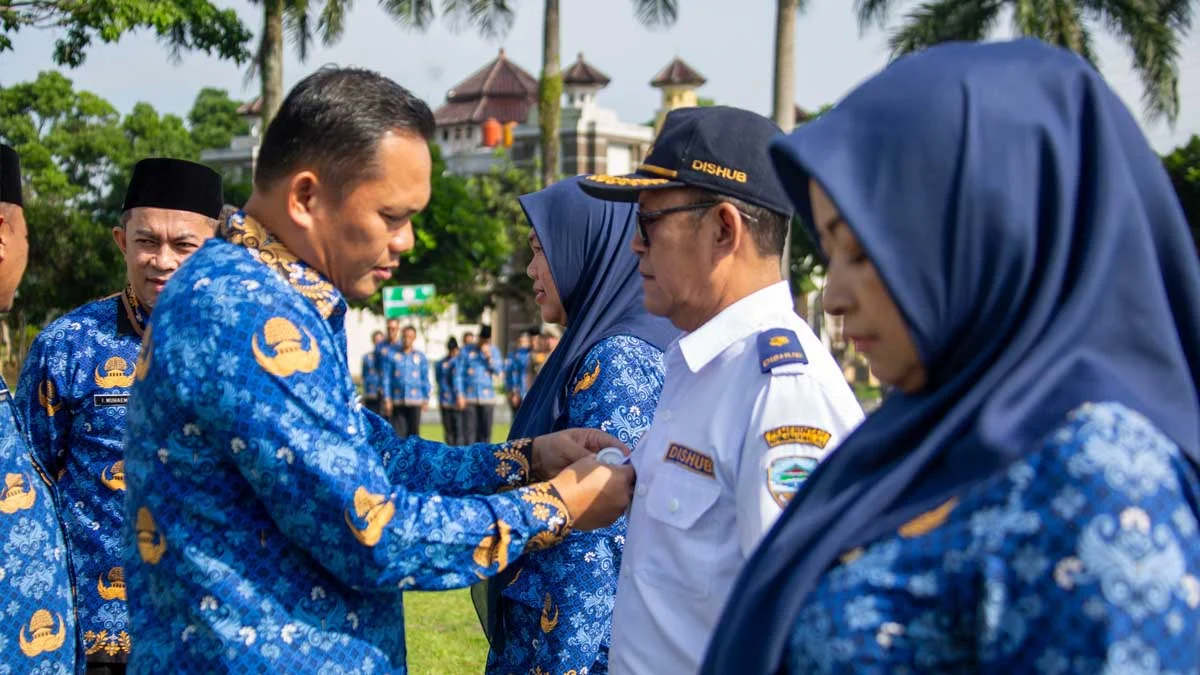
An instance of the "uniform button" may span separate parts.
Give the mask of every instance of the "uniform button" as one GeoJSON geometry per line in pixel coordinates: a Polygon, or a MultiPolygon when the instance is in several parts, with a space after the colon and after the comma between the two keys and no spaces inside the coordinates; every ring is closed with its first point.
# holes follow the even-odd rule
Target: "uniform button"
{"type": "Polygon", "coordinates": [[[635,491],[636,495],[640,497],[644,497],[647,493],[648,489],[646,485],[638,485],[635,491]]]}
{"type": "Polygon", "coordinates": [[[680,505],[678,499],[672,499],[669,503],[668,508],[669,512],[674,513],[678,511],[680,505]]]}

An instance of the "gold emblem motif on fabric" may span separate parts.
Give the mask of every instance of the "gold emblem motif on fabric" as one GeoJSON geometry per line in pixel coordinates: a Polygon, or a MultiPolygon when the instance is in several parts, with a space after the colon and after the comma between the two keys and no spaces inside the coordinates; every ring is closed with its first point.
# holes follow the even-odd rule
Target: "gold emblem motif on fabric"
{"type": "Polygon", "coordinates": [[[383,495],[370,493],[363,487],[359,487],[355,492],[353,505],[354,517],[347,508],[344,513],[345,521],[354,537],[365,546],[374,547],[381,539],[384,527],[388,525],[394,516],[396,509],[395,505],[390,499],[383,495]],[[360,526],[360,522],[366,524],[360,526]]]}
{"type": "Polygon", "coordinates": [[[5,477],[5,485],[3,494],[0,498],[0,514],[11,514],[31,508],[36,500],[36,493],[31,483],[26,476],[16,473],[7,473],[5,477]]]}
{"type": "Polygon", "coordinates": [[[595,368],[592,372],[584,374],[574,388],[572,393],[577,394],[590,388],[596,383],[601,371],[601,366],[598,362],[595,368]]]}
{"type": "Polygon", "coordinates": [[[305,330],[304,334],[308,340],[308,349],[303,348],[300,330],[290,321],[281,317],[275,317],[268,320],[262,330],[267,345],[275,354],[269,357],[259,346],[257,333],[252,338],[252,349],[256,362],[267,372],[278,377],[287,377],[297,372],[312,373],[320,363],[320,351],[315,338],[309,331],[305,330]]]}
{"type": "Polygon", "coordinates": [[[141,381],[145,379],[149,369],[151,361],[151,355],[152,347],[151,336],[152,328],[147,328],[143,338],[143,342],[136,361],[134,371],[134,376],[137,381],[141,381]]]}
{"type": "Polygon", "coordinates": [[[63,402],[58,399],[56,389],[54,383],[46,378],[38,387],[38,396],[39,402],[49,417],[53,417],[63,406],[63,402]]]}
{"type": "MultiPolygon", "coordinates": [[[[498,565],[497,571],[504,570],[509,564],[509,554],[508,550],[511,542],[512,528],[505,520],[499,520],[488,529],[496,532],[484,536],[473,552],[473,560],[479,566],[489,570],[493,565],[498,565]]],[[[476,573],[481,578],[485,578],[484,574],[476,573]]]]}
{"type": "Polygon", "coordinates": [[[102,483],[107,487],[115,491],[124,491],[126,488],[124,467],[125,465],[124,460],[119,460],[112,464],[103,468],[100,477],[102,483]]]}
{"type": "Polygon", "coordinates": [[[98,366],[94,372],[94,381],[97,386],[103,389],[128,388],[133,384],[134,378],[132,372],[126,373],[129,368],[128,362],[120,356],[113,356],[106,360],[102,367],[98,366]]]}
{"type": "Polygon", "coordinates": [[[18,638],[18,645],[24,655],[31,658],[59,649],[64,643],[67,635],[64,622],[61,614],[52,614],[44,609],[39,609],[33,615],[28,624],[20,627],[18,638]],[[57,619],[57,631],[55,627],[55,619],[57,619]]]}
{"type": "Polygon", "coordinates": [[[107,630],[102,630],[98,632],[89,630],[84,633],[85,655],[94,655],[102,652],[108,656],[116,656],[120,654],[129,654],[131,650],[131,640],[127,632],[111,633],[107,630]]]}
{"type": "Polygon", "coordinates": [[[543,607],[540,619],[540,626],[543,633],[547,634],[555,630],[559,622],[559,610],[557,606],[554,606],[551,594],[547,593],[545,595],[543,607]],[[553,615],[550,614],[553,608],[553,615]]]}
{"type": "Polygon", "coordinates": [[[126,601],[126,588],[123,567],[113,567],[108,571],[107,575],[99,575],[97,583],[97,592],[102,599],[107,601],[116,600],[126,601]]]}
{"type": "Polygon", "coordinates": [[[149,510],[145,507],[140,507],[137,513],[135,528],[137,539],[137,547],[142,560],[148,564],[155,565],[159,562],[167,549],[167,543],[165,537],[158,531],[157,526],[149,510]]]}
{"type": "Polygon", "coordinates": [[[938,507],[914,518],[899,528],[899,534],[906,538],[916,538],[933,531],[945,523],[949,515],[958,503],[958,498],[951,498],[938,507]]]}

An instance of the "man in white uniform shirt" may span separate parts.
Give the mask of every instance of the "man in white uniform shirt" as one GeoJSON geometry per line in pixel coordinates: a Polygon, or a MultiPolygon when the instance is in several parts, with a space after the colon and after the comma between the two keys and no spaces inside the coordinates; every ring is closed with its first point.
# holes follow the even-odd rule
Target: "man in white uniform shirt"
{"type": "Polygon", "coordinates": [[[671,112],[644,163],[629,176],[588,176],[580,187],[602,200],[639,201],[639,233],[631,243],[640,260],[647,309],[687,332],[666,351],[666,380],[652,424],[632,455],[638,477],[613,614],[610,668],[614,675],[670,675],[696,672],[729,591],[743,563],[809,473],[862,419],[863,413],[835,361],[794,310],[790,289],[779,273],[785,234],[791,222],[791,205],[770,164],[767,144],[780,131],[770,120],[751,112],[727,107],[685,108],[671,112]]]}

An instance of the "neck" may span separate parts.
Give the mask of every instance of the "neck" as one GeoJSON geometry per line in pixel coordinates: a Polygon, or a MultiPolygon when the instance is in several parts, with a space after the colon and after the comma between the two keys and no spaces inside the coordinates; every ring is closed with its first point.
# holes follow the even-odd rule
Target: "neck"
{"type": "Polygon", "coordinates": [[[715,292],[710,302],[685,316],[677,319],[673,317],[672,321],[676,327],[688,332],[692,332],[713,319],[730,306],[759,291],[782,281],[778,258],[766,258],[738,265],[734,273],[726,275],[724,279],[715,284],[715,292]]]}
{"type": "Polygon", "coordinates": [[[277,239],[294,255],[302,261],[328,277],[323,257],[307,231],[293,222],[288,212],[286,195],[277,195],[270,192],[262,192],[256,188],[242,210],[277,239]]]}

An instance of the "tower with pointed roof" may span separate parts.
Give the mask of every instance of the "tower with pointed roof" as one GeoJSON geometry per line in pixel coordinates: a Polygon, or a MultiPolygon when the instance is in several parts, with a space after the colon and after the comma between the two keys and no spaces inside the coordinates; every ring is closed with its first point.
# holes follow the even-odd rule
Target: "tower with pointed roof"
{"type": "Polygon", "coordinates": [[[662,91],[662,104],[657,114],[655,125],[655,133],[659,130],[667,113],[675,109],[685,107],[694,107],[699,103],[695,90],[706,83],[706,79],[676,55],[651,81],[649,85],[662,91]]]}

